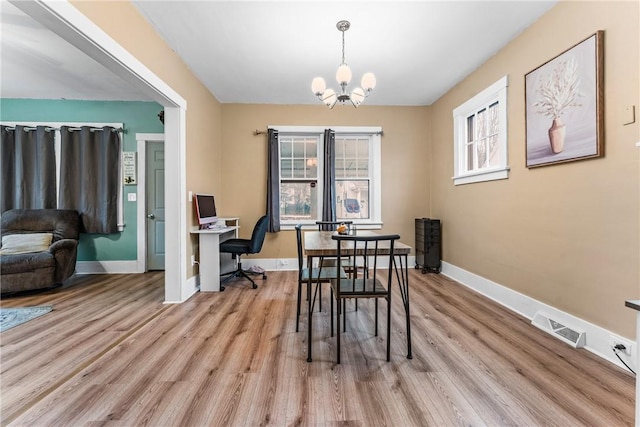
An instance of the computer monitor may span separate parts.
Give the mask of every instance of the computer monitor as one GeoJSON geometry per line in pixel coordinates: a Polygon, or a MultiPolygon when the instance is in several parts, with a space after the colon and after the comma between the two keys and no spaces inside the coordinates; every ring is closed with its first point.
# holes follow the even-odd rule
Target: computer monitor
{"type": "Polygon", "coordinates": [[[196,208],[196,212],[199,224],[201,228],[206,228],[216,223],[218,219],[216,210],[215,199],[213,195],[201,194],[196,194],[194,199],[196,208]]]}

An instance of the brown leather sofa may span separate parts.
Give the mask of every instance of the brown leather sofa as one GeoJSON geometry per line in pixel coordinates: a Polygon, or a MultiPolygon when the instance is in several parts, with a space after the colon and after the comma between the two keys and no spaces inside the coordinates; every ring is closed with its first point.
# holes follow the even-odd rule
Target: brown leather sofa
{"type": "Polygon", "coordinates": [[[1,232],[3,244],[0,254],[0,290],[2,294],[6,294],[39,289],[44,289],[57,286],[70,277],[75,271],[80,225],[79,213],[74,210],[42,209],[13,209],[3,212],[1,218],[1,232]],[[45,240],[50,238],[51,244],[42,250],[34,252],[12,253],[7,242],[28,236],[46,236],[45,240]]]}

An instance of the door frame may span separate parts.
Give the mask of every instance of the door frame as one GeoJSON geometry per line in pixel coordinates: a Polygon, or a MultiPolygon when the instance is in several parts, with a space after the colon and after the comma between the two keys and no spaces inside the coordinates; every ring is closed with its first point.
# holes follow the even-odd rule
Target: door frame
{"type": "MultiPolygon", "coordinates": [[[[138,163],[137,206],[137,273],[143,273],[147,271],[147,238],[146,215],[146,200],[147,196],[146,185],[146,153],[147,143],[152,142],[160,142],[165,143],[165,137],[164,133],[136,133],[138,163]]],[[[165,253],[166,251],[166,238],[165,240],[165,253]]]]}
{"type": "Polygon", "coordinates": [[[165,293],[165,303],[178,303],[186,301],[196,291],[189,283],[187,272],[187,241],[186,164],[186,117],[187,101],[160,78],[85,15],[67,1],[58,1],[50,2],[42,0],[26,1],[8,0],[15,6],[133,86],[165,109],[165,183],[166,223],[176,225],[165,230],[165,251],[166,255],[164,285],[165,293]]]}

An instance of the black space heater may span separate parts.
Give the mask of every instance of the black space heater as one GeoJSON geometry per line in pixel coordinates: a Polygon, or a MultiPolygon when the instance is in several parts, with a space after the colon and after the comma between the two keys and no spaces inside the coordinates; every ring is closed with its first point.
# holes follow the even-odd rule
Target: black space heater
{"type": "Polygon", "coordinates": [[[441,267],[441,223],[439,219],[421,218],[415,219],[415,235],[416,255],[415,260],[416,264],[415,268],[420,269],[423,274],[428,272],[433,273],[440,273],[441,267]]]}

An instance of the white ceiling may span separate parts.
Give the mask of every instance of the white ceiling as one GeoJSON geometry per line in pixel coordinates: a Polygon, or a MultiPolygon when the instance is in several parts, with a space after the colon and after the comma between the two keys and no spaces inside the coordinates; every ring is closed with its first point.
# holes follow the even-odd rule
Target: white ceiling
{"type": "Polygon", "coordinates": [[[107,100],[149,100],[145,96],[119,77],[24,13],[15,6],[4,0],[0,0],[0,98],[107,100]]]}
{"type": "MultiPolygon", "coordinates": [[[[337,20],[348,19],[352,27],[345,34],[345,59],[353,71],[354,79],[350,86],[358,85],[361,75],[370,70],[377,76],[377,87],[365,103],[372,105],[429,105],[487,60],[554,5],[557,1],[322,1],[141,1],[132,2],[164,39],[222,103],[318,104],[310,89],[311,80],[316,76],[324,76],[328,86],[337,89],[334,76],[341,59],[341,34],[335,27],[337,20]]],[[[15,8],[2,1],[1,68],[0,93],[1,97],[125,100],[145,98],[120,79],[52,34],[15,8]]]]}

